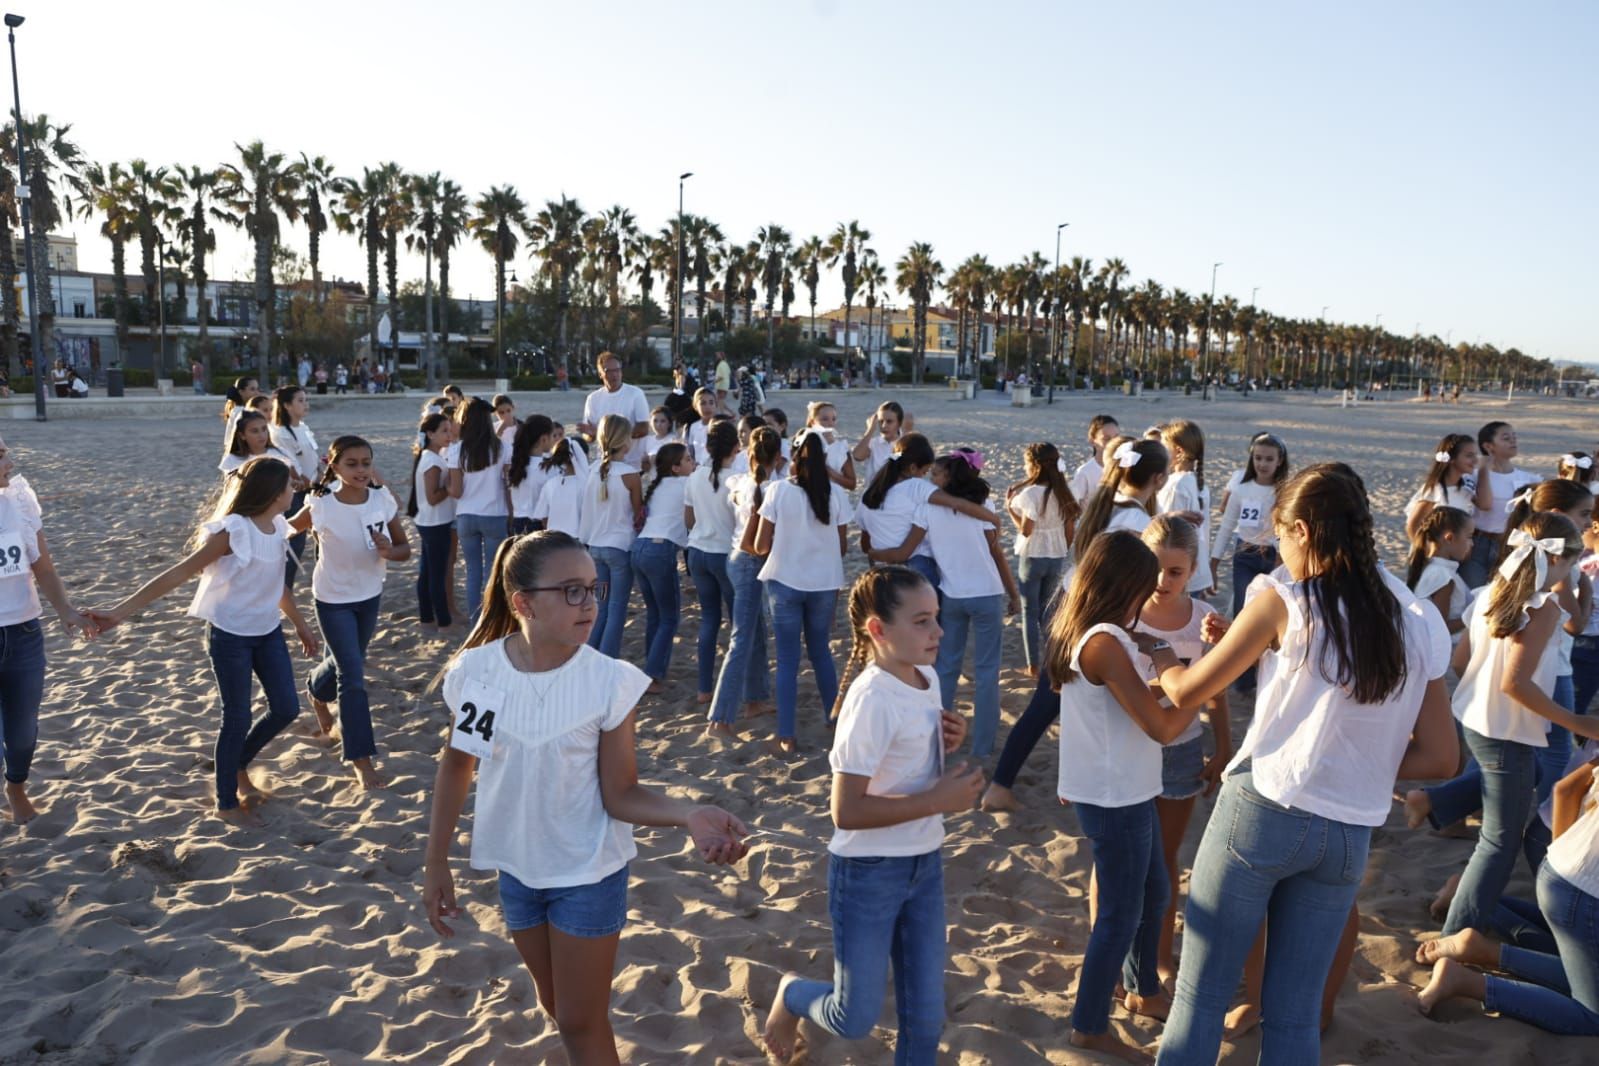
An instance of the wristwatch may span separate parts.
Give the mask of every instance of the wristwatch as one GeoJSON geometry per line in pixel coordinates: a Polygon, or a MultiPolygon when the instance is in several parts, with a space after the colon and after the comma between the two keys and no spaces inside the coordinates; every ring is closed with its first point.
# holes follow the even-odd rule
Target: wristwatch
{"type": "Polygon", "coordinates": [[[1171,650],[1172,646],[1169,641],[1163,639],[1159,639],[1149,645],[1147,653],[1152,656],[1154,653],[1171,650]]]}

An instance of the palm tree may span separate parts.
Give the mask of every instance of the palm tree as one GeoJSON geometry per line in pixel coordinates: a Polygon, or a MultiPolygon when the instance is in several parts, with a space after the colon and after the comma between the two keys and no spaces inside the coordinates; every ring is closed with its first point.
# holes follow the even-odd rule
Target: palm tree
{"type": "Polygon", "coordinates": [[[1105,292],[1104,305],[1107,317],[1107,331],[1111,350],[1107,354],[1107,365],[1114,354],[1117,333],[1116,329],[1118,315],[1122,306],[1123,296],[1121,285],[1129,277],[1129,270],[1124,261],[1119,258],[1111,258],[1102,266],[1099,277],[1105,292]]]}
{"type": "MultiPolygon", "coordinates": [[[[1186,359],[1188,329],[1194,317],[1194,300],[1184,289],[1174,287],[1167,304],[1167,317],[1172,332],[1173,354],[1172,370],[1174,374],[1177,359],[1186,359]]],[[[1191,366],[1186,376],[1191,381],[1193,376],[1191,366]]]]}
{"type": "Polygon", "coordinates": [[[775,302],[784,279],[785,268],[792,245],[791,235],[779,225],[772,223],[759,229],[757,239],[759,246],[762,265],[761,279],[766,294],[765,305],[767,316],[767,342],[766,355],[769,365],[775,350],[775,321],[773,315],[775,302]]]}
{"type": "Polygon", "coordinates": [[[697,347],[702,377],[710,368],[705,345],[705,339],[707,314],[705,304],[709,280],[716,267],[716,250],[724,238],[721,230],[716,224],[703,216],[689,215],[684,220],[687,263],[684,268],[695,278],[697,319],[697,347]]]}
{"type": "Polygon", "coordinates": [[[810,338],[813,344],[818,343],[815,328],[815,315],[821,264],[824,256],[824,247],[820,237],[812,236],[801,243],[791,254],[791,263],[799,275],[799,279],[806,287],[809,293],[810,315],[810,338]]]}
{"type": "Polygon", "coordinates": [[[531,221],[527,231],[531,252],[542,260],[541,272],[552,282],[557,295],[558,317],[558,348],[563,367],[568,359],[566,340],[572,278],[581,261],[584,247],[583,237],[584,213],[579,203],[563,194],[558,200],[548,201],[531,221]]]}
{"type": "Polygon", "coordinates": [[[138,238],[138,225],[132,206],[134,191],[133,185],[121,164],[114,162],[108,165],[92,163],[83,168],[85,191],[75,204],[76,212],[86,220],[103,215],[100,233],[110,241],[112,253],[113,289],[113,311],[119,352],[125,353],[128,345],[128,323],[130,304],[126,272],[126,248],[129,241],[138,238]]]}
{"type": "MultiPolygon", "coordinates": [[[[677,283],[677,273],[679,264],[678,221],[674,216],[667,225],[663,226],[651,243],[650,252],[654,273],[662,278],[665,284],[674,338],[680,321],[680,287],[677,283]]],[[[682,371],[685,365],[679,345],[673,344],[672,365],[674,373],[682,371]]]]}
{"type": "Polygon", "coordinates": [[[425,262],[426,368],[425,384],[430,393],[436,386],[434,310],[432,264],[437,247],[439,216],[444,194],[444,183],[439,171],[424,175],[414,175],[410,177],[408,194],[411,210],[411,232],[405,236],[407,250],[423,252],[425,262]]]}
{"type": "Polygon", "coordinates": [[[1218,371],[1228,365],[1228,345],[1231,329],[1239,308],[1236,298],[1229,296],[1224,296],[1218,300],[1212,310],[1215,328],[1221,330],[1222,342],[1219,359],[1217,363],[1218,371]]]}
{"type": "MultiPolygon", "coordinates": [[[[157,262],[158,246],[163,243],[165,230],[176,218],[178,211],[175,205],[182,193],[181,181],[165,166],[150,167],[143,159],[133,159],[129,165],[128,171],[132,192],[131,206],[141,251],[141,271],[144,282],[144,300],[148,324],[160,317],[158,309],[165,296],[157,262]]],[[[168,377],[168,367],[156,367],[156,377],[168,377]]]]}
{"type": "Polygon", "coordinates": [[[398,270],[398,249],[402,235],[409,226],[412,211],[410,202],[408,177],[396,163],[384,164],[385,180],[381,211],[385,259],[385,271],[388,284],[391,345],[391,367],[397,370],[399,362],[400,322],[399,317],[398,270]]]}
{"type": "Polygon", "coordinates": [[[329,219],[322,204],[324,195],[334,192],[335,177],[332,166],[324,156],[311,157],[302,152],[300,165],[302,184],[302,211],[308,233],[309,261],[312,276],[314,300],[320,306],[324,298],[320,266],[320,239],[329,227],[329,219]]]}
{"type": "Polygon", "coordinates": [[[746,276],[753,268],[754,258],[749,247],[733,240],[725,243],[719,254],[723,272],[722,283],[722,307],[724,331],[730,334],[733,330],[735,302],[744,289],[746,276]]]}
{"type": "Polygon", "coordinates": [[[299,218],[299,164],[286,162],[284,154],[269,151],[259,139],[246,146],[235,143],[239,156],[238,164],[224,164],[221,169],[222,177],[217,190],[217,199],[228,213],[232,223],[243,228],[255,245],[254,299],[257,317],[257,372],[263,385],[270,379],[271,349],[275,320],[275,286],[272,270],[273,255],[280,237],[280,213],[290,224],[299,218]]]}
{"type": "MultiPolygon", "coordinates": [[[[85,186],[79,173],[85,162],[76,144],[68,138],[72,124],[56,124],[43,113],[22,121],[27,147],[28,172],[21,177],[28,195],[33,247],[24,252],[30,264],[25,268],[30,277],[45,278],[49,275],[49,236],[71,212],[74,197],[84,196],[85,186]],[[62,198],[57,198],[57,185],[61,186],[62,198]]],[[[50,285],[34,285],[39,352],[34,354],[36,371],[38,367],[37,359],[55,351],[53,330],[55,314],[54,299],[50,285]]],[[[14,120],[4,130],[4,147],[0,154],[5,166],[17,167],[15,124],[14,120]]]]}
{"type": "Polygon", "coordinates": [[[379,275],[378,271],[379,253],[383,243],[382,214],[386,191],[387,176],[384,167],[363,168],[361,178],[345,177],[334,179],[328,189],[339,198],[333,217],[339,232],[356,234],[359,242],[365,247],[367,264],[366,302],[367,306],[368,352],[375,357],[377,350],[379,275]]]}
{"type": "Polygon", "coordinates": [[[467,230],[495,260],[496,298],[496,359],[497,377],[504,377],[504,355],[502,327],[504,312],[506,262],[514,257],[518,249],[520,237],[526,236],[529,226],[526,205],[514,186],[491,186],[489,191],[479,197],[466,224],[467,230]]]}
{"type": "Polygon", "coordinates": [[[189,252],[189,267],[195,283],[199,354],[202,359],[209,359],[209,341],[210,301],[208,289],[207,255],[215,251],[216,243],[215,229],[211,222],[228,220],[226,214],[207,202],[207,197],[213,193],[222,177],[219,169],[191,166],[179,169],[179,177],[189,198],[189,206],[184,218],[177,223],[179,235],[189,252]]]}
{"type": "Polygon", "coordinates": [[[860,281],[858,270],[858,256],[871,236],[857,221],[852,220],[846,223],[840,223],[828,239],[824,248],[824,259],[829,270],[842,261],[841,276],[845,300],[844,337],[847,345],[851,335],[852,303],[860,281]]]}
{"type": "Polygon", "coordinates": [[[447,339],[450,330],[451,306],[449,276],[452,250],[460,244],[467,231],[470,202],[459,184],[446,178],[442,184],[437,215],[437,232],[435,244],[439,265],[439,302],[441,309],[441,331],[447,339]]]}
{"type": "MultiPolygon", "coordinates": [[[[629,251],[627,257],[632,275],[638,282],[641,294],[638,319],[639,335],[641,339],[647,339],[648,321],[648,310],[654,285],[658,251],[656,237],[636,231],[629,242],[629,251]]],[[[641,371],[646,369],[643,361],[648,356],[641,350],[641,371]]]]}
{"type": "Polygon", "coordinates": [[[913,308],[914,333],[912,359],[912,384],[921,385],[924,374],[927,314],[934,290],[938,287],[944,271],[942,264],[936,259],[931,245],[924,242],[914,242],[896,264],[895,286],[912,300],[913,308]]]}
{"type": "Polygon", "coordinates": [[[888,282],[886,271],[880,262],[875,251],[869,248],[861,248],[857,279],[859,285],[865,288],[866,292],[865,304],[869,313],[867,334],[868,348],[872,339],[871,316],[877,305],[877,293],[887,288],[888,282]]]}
{"type": "Polygon", "coordinates": [[[611,312],[611,347],[619,347],[623,331],[621,323],[622,314],[620,281],[632,252],[638,231],[635,217],[632,212],[617,204],[599,213],[594,219],[606,290],[611,312]]]}

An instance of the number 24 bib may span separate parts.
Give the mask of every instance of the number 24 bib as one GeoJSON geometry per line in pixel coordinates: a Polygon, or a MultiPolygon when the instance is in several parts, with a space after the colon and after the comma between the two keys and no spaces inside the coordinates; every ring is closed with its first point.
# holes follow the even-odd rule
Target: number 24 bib
{"type": "Polygon", "coordinates": [[[466,681],[463,686],[461,703],[453,710],[449,746],[480,759],[492,757],[494,746],[495,720],[503,705],[503,695],[495,689],[476,681],[466,681]]]}

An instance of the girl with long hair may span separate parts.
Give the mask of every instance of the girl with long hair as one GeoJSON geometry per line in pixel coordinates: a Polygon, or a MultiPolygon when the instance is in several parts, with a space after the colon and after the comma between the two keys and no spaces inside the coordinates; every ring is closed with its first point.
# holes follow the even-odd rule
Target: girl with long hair
{"type": "Polygon", "coordinates": [[[941,489],[926,478],[937,459],[925,435],[911,432],[898,436],[893,451],[863,493],[855,518],[859,525],[861,549],[875,563],[904,563],[921,574],[935,589],[939,587],[939,571],[933,557],[931,541],[925,537],[925,524],[919,521],[928,506],[953,509],[996,527],[1000,519],[984,505],[941,489]]]}
{"type": "Polygon", "coordinates": [[[454,421],[440,412],[425,415],[419,423],[419,444],[413,445],[414,459],[407,513],[414,521],[420,542],[420,559],[416,586],[420,626],[425,633],[449,632],[453,624],[449,600],[448,565],[456,502],[448,492],[448,467],[443,454],[455,438],[454,421]]]}
{"type": "Polygon", "coordinates": [[[1473,541],[1474,521],[1470,512],[1450,506],[1430,507],[1412,535],[1412,547],[1407,561],[1406,584],[1417,597],[1433,602],[1455,640],[1464,629],[1463,614],[1471,595],[1458,573],[1460,564],[1470,553],[1473,541]]]}
{"type": "MultiPolygon", "coordinates": [[[[820,433],[826,446],[828,475],[831,480],[846,490],[853,491],[858,483],[856,470],[849,443],[840,437],[837,430],[837,409],[832,403],[825,401],[812,401],[807,406],[805,428],[820,433]]],[[[799,444],[796,437],[795,448],[799,444]]]]}
{"type": "MultiPolygon", "coordinates": [[[[1273,571],[1280,563],[1271,518],[1279,487],[1288,478],[1289,458],[1287,447],[1280,438],[1270,433],[1258,433],[1251,439],[1247,462],[1239,481],[1229,492],[1222,519],[1211,547],[1211,567],[1213,574],[1220,572],[1221,559],[1229,546],[1233,546],[1232,569],[1232,615],[1236,618],[1244,606],[1246,593],[1254,578],[1273,571]]],[[[1255,689],[1256,671],[1250,668],[1239,677],[1239,688],[1246,693],[1255,689]]]]}
{"type": "MultiPolygon", "coordinates": [[[[305,419],[309,411],[308,395],[303,387],[289,384],[274,391],[270,433],[272,446],[286,458],[291,467],[291,481],[296,493],[288,513],[297,513],[304,504],[307,491],[321,473],[321,455],[314,434],[305,419]]],[[[289,540],[290,556],[286,573],[286,583],[293,588],[307,540],[306,534],[297,534],[289,540]]]]}
{"type": "Polygon", "coordinates": [[[689,537],[686,522],[686,487],[696,463],[685,444],[668,444],[657,451],[654,461],[654,476],[643,497],[646,519],[632,547],[632,563],[646,607],[645,648],[645,671],[652,679],[649,693],[663,691],[681,615],[681,590],[678,567],[689,537]]]}
{"type": "Polygon", "coordinates": [[[1513,528],[1507,521],[1512,501],[1523,489],[1540,481],[1540,476],[1514,465],[1514,460],[1519,454],[1519,440],[1513,427],[1505,421],[1489,421],[1478,430],[1477,443],[1481,456],[1477,473],[1474,497],[1474,516],[1477,527],[1472,555],[1461,567],[1462,576],[1470,588],[1477,589],[1489,583],[1498,564],[1506,531],[1513,528]]]}
{"type": "Polygon", "coordinates": [[[849,454],[863,474],[862,480],[869,485],[893,453],[902,434],[911,431],[914,421],[897,401],[886,401],[878,406],[868,418],[864,432],[849,454]]]}
{"type": "Polygon", "coordinates": [[[696,703],[703,705],[712,703],[716,678],[716,645],[723,618],[732,619],[735,593],[727,569],[735,516],[729,498],[730,480],[738,447],[738,431],[724,420],[710,427],[707,437],[707,462],[695,468],[686,481],[684,500],[684,519],[687,530],[686,563],[696,591],[700,612],[696,649],[697,683],[696,703]]]}
{"type": "Polygon", "coordinates": [[[265,415],[247,408],[241,408],[230,429],[227,450],[218,467],[224,477],[236,470],[251,458],[268,455],[286,462],[289,458],[271,444],[270,425],[265,415]]]}
{"type": "Polygon", "coordinates": [[[448,494],[456,500],[455,526],[466,565],[467,617],[475,617],[480,606],[487,571],[501,541],[508,535],[509,501],[503,473],[512,452],[495,431],[493,407],[476,396],[458,409],[459,440],[449,446],[444,455],[448,473],[448,494]]]}
{"type": "Polygon", "coordinates": [[[1073,546],[1075,555],[1080,559],[1091,541],[1102,532],[1119,528],[1140,534],[1151,520],[1155,496],[1167,481],[1170,459],[1167,449],[1157,440],[1118,437],[1106,444],[1107,462],[1099,485],[1088,501],[1078,521],[1073,546]]]}
{"type": "Polygon", "coordinates": [[[505,473],[509,494],[512,535],[518,535],[534,531],[538,521],[534,515],[540,493],[549,476],[538,459],[548,454],[556,438],[555,423],[544,414],[531,414],[517,426],[511,441],[511,454],[505,473]]]}
{"type": "Polygon", "coordinates": [[[1477,441],[1469,434],[1452,433],[1442,436],[1432,456],[1432,462],[1421,486],[1406,506],[1406,536],[1414,539],[1421,524],[1433,508],[1443,506],[1455,508],[1470,514],[1475,510],[1475,496],[1479,459],[1477,441]]]}
{"type": "Polygon", "coordinates": [[[1014,542],[1023,606],[1023,652],[1028,676],[1037,678],[1042,654],[1041,633],[1044,611],[1052,601],[1069,567],[1070,546],[1081,509],[1067,482],[1065,462],[1052,442],[1033,442],[1024,450],[1024,477],[1007,489],[1006,508],[1018,530],[1014,542]]]}
{"type": "Polygon", "coordinates": [[[1196,535],[1198,555],[1188,592],[1197,597],[1208,597],[1216,593],[1216,580],[1210,565],[1210,522],[1211,494],[1206,482],[1204,465],[1205,439],[1201,426],[1191,420],[1181,419],[1159,426],[1160,437],[1171,456],[1170,471],[1167,481],[1157,494],[1156,505],[1160,513],[1177,515],[1193,526],[1196,535]]]}
{"type": "Polygon", "coordinates": [[[715,685],[706,733],[722,740],[735,736],[734,726],[741,703],[749,715],[768,703],[771,693],[771,666],[767,651],[767,622],[766,587],[759,575],[765,560],[754,549],[765,492],[775,483],[782,460],[780,439],[775,429],[765,428],[752,431],[747,450],[749,473],[728,478],[727,498],[733,514],[726,571],[732,589],[731,630],[729,642],[715,685]]]}
{"type": "Polygon", "coordinates": [[[619,656],[634,577],[631,552],[636,535],[645,518],[640,470],[625,460],[632,447],[632,423],[622,415],[603,415],[597,427],[597,444],[601,458],[587,473],[580,510],[580,539],[588,546],[601,580],[610,589],[605,607],[597,613],[589,638],[591,646],[612,657],[619,656]]]}

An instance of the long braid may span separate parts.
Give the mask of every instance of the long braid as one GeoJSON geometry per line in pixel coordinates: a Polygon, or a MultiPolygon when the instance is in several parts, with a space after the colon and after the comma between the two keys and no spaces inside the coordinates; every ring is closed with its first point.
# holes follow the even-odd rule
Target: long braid
{"type": "Polygon", "coordinates": [[[841,711],[853,679],[874,657],[874,645],[867,628],[868,619],[876,617],[886,622],[891,621],[906,592],[918,586],[927,586],[926,578],[906,566],[892,565],[870,569],[862,573],[851,586],[848,598],[848,615],[851,627],[851,652],[840,679],[838,694],[830,716],[836,718],[841,711]]]}

